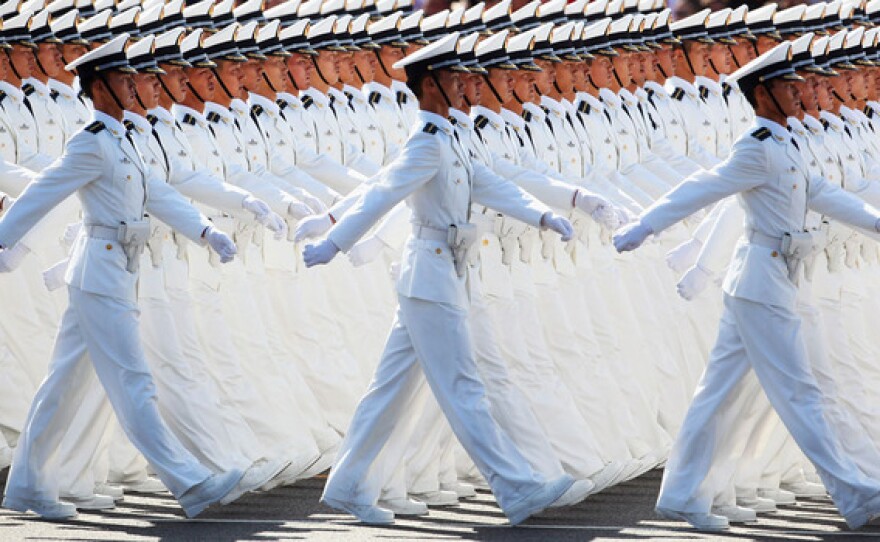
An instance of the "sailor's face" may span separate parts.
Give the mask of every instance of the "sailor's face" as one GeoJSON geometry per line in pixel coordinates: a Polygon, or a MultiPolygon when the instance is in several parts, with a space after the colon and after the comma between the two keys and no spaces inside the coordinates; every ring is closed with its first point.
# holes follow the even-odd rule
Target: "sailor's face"
{"type": "Polygon", "coordinates": [[[472,104],[479,104],[483,92],[484,78],[482,74],[471,73],[463,75],[465,94],[467,95],[468,101],[472,104]]]}
{"type": "Polygon", "coordinates": [[[36,54],[41,66],[48,77],[53,78],[64,68],[60,50],[58,45],[53,43],[40,43],[36,54]]]}
{"type": "Polygon", "coordinates": [[[338,60],[337,60],[334,52],[326,50],[320,50],[318,55],[315,59],[320,73],[329,85],[335,85],[339,80],[339,73],[338,60]]]}
{"type": "Polygon", "coordinates": [[[762,34],[758,36],[757,42],[757,46],[759,54],[763,54],[770,50],[780,42],[771,37],[762,34]]]}
{"type": "Polygon", "coordinates": [[[209,68],[189,68],[186,73],[190,84],[200,98],[206,101],[212,100],[215,96],[217,83],[213,71],[209,68]]]}
{"type": "Polygon", "coordinates": [[[137,90],[133,75],[131,74],[114,71],[106,72],[105,79],[110,91],[116,96],[121,103],[124,109],[134,109],[136,102],[136,96],[137,90]]]}
{"type": "Polygon", "coordinates": [[[518,97],[525,102],[537,103],[538,99],[538,94],[535,88],[536,72],[524,70],[518,70],[514,77],[515,82],[514,87],[515,92],[518,97]]]}
{"type": "Polygon", "coordinates": [[[288,82],[287,73],[287,63],[285,57],[275,56],[269,56],[268,59],[262,62],[262,75],[268,80],[272,87],[277,92],[281,92],[285,90],[288,82]]]}
{"type": "Polygon", "coordinates": [[[9,55],[12,64],[19,76],[23,79],[30,77],[35,70],[36,66],[36,58],[34,53],[34,49],[18,44],[14,44],[12,50],[9,55]]]}
{"type": "Polygon", "coordinates": [[[818,99],[814,90],[815,84],[813,80],[815,76],[814,74],[806,74],[804,82],[795,82],[794,84],[797,88],[800,98],[803,111],[807,112],[816,110],[818,107],[818,99]]]}
{"type": "Polygon", "coordinates": [[[311,85],[311,73],[313,64],[310,56],[304,54],[294,53],[287,61],[287,67],[291,76],[296,84],[301,89],[308,89],[311,85]]]}
{"type": "Polygon", "coordinates": [[[599,88],[609,88],[613,86],[612,68],[613,69],[611,58],[603,55],[599,55],[593,60],[590,67],[590,74],[594,84],[599,88]]]}
{"type": "Polygon", "coordinates": [[[225,86],[234,98],[240,97],[243,91],[244,77],[244,73],[242,67],[243,63],[229,60],[221,60],[216,63],[218,64],[217,73],[225,86]]]}
{"type": "Polygon", "coordinates": [[[716,71],[721,74],[728,74],[732,72],[733,64],[730,49],[725,44],[717,43],[712,45],[710,51],[710,57],[716,71]]]}
{"type": "Polygon", "coordinates": [[[817,104],[821,110],[832,110],[834,106],[834,102],[831,93],[829,77],[815,75],[811,77],[811,81],[813,84],[812,91],[816,94],[817,104]]]}
{"type": "Polygon", "coordinates": [[[404,48],[387,45],[383,45],[379,52],[383,64],[389,75],[394,79],[402,81],[405,81],[405,70],[393,68],[393,65],[404,57],[407,51],[404,48]]]}
{"type": "Polygon", "coordinates": [[[162,64],[161,67],[165,70],[166,74],[158,76],[170,94],[172,101],[176,102],[180,102],[184,100],[188,89],[186,85],[188,81],[187,75],[183,67],[169,64],[162,64]]]}
{"type": "Polygon", "coordinates": [[[158,76],[155,74],[139,73],[134,76],[137,94],[143,104],[147,110],[154,108],[158,106],[161,87],[160,86],[158,76]]]}
{"type": "Polygon", "coordinates": [[[777,79],[772,82],[771,90],[773,94],[786,116],[801,117],[803,109],[800,93],[796,83],[791,81],[777,79]]]}
{"type": "Polygon", "coordinates": [[[84,45],[78,44],[61,44],[61,51],[64,62],[68,64],[72,62],[88,52],[88,48],[84,45]]]}
{"type": "Polygon", "coordinates": [[[451,103],[451,107],[455,109],[462,110],[466,105],[464,101],[463,95],[462,74],[458,72],[450,70],[440,70],[438,79],[451,103]]]}

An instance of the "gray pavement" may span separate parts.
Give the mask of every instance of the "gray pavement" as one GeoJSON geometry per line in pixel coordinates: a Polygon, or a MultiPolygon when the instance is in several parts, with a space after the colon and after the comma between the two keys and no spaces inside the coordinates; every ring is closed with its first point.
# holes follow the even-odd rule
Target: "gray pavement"
{"type": "Polygon", "coordinates": [[[687,528],[686,524],[657,519],[652,510],[659,486],[661,471],[653,471],[637,479],[609,489],[572,508],[545,513],[516,528],[509,527],[490,494],[485,493],[456,507],[432,509],[429,516],[413,519],[399,519],[394,526],[378,528],[359,525],[352,519],[318,503],[324,479],[317,478],[264,494],[250,495],[229,506],[210,510],[197,520],[186,520],[171,496],[128,496],[114,511],[102,513],[81,513],[76,520],[64,523],[41,522],[32,516],[0,511],[0,541],[78,541],[157,540],[168,541],[299,540],[412,540],[559,541],[647,540],[680,541],[722,540],[733,541],[759,540],[776,541],[880,541],[880,528],[872,527],[857,531],[849,531],[829,500],[802,501],[796,506],[783,508],[776,514],[761,517],[759,523],[717,534],[701,534],[687,528]]]}

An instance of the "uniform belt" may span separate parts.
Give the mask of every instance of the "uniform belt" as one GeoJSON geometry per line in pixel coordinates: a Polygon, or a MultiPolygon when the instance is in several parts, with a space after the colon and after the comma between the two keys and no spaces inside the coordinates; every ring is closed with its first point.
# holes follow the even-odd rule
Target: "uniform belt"
{"type": "Polygon", "coordinates": [[[764,234],[755,230],[750,230],[747,237],[750,243],[774,250],[780,250],[782,245],[782,237],[776,237],[764,234]]]}
{"type": "Polygon", "coordinates": [[[93,238],[106,240],[117,241],[118,239],[118,227],[110,227],[98,225],[86,225],[85,230],[88,236],[93,238]]]}
{"type": "Polygon", "coordinates": [[[413,226],[413,233],[414,237],[424,240],[444,242],[448,242],[449,236],[448,230],[444,228],[444,229],[437,228],[425,225],[419,225],[417,224],[413,226]]]}

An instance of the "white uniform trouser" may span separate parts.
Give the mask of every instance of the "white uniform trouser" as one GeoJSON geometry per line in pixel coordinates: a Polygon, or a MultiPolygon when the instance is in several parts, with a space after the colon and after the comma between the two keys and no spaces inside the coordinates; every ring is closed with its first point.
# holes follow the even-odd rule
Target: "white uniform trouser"
{"type": "Polygon", "coordinates": [[[3,438],[0,442],[0,449],[8,443],[14,444],[17,439],[27,415],[28,408],[35,390],[35,386],[7,345],[5,334],[0,328],[0,434],[3,438]]]}
{"type": "Polygon", "coordinates": [[[359,404],[325,489],[324,498],[360,504],[376,504],[384,480],[370,469],[395,426],[404,419],[410,401],[420,386],[427,381],[456,435],[489,483],[500,506],[504,509],[517,505],[519,501],[542,488],[545,481],[533,471],[524,457],[491,417],[484,387],[477,375],[467,319],[467,310],[452,305],[399,296],[399,310],[370,389],[359,404]]]}
{"type": "Polygon", "coordinates": [[[70,304],[62,319],[48,376],[37,392],[16,452],[16,458],[6,486],[7,496],[23,499],[56,500],[58,496],[57,475],[53,461],[53,456],[83,394],[89,387],[90,382],[97,374],[128,437],[147,459],[167,488],[177,497],[210,476],[210,471],[198,463],[169,430],[159,415],[155,387],[141,347],[138,326],[138,309],[134,302],[91,294],[70,286],[69,291],[70,304]]]}
{"type": "Polygon", "coordinates": [[[732,469],[717,469],[717,462],[733,463],[734,458],[722,454],[730,448],[727,440],[737,429],[736,403],[745,380],[753,369],[768,398],[800,447],[813,463],[840,512],[852,526],[863,524],[867,518],[869,500],[880,498],[880,485],[862,475],[844,450],[825,416],[824,399],[812,373],[801,329],[801,322],[793,307],[773,306],[727,296],[718,337],[705,372],[678,436],[666,468],[657,507],[688,512],[709,513],[719,480],[708,477],[710,469],[732,476],[732,469]]]}

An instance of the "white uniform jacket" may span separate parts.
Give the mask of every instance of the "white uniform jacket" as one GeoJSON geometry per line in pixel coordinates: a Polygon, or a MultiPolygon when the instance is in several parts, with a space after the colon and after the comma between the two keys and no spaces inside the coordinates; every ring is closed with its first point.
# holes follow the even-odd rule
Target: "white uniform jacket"
{"type": "MultiPolygon", "coordinates": [[[[411,209],[414,228],[423,227],[435,231],[446,231],[450,225],[467,224],[469,202],[479,203],[536,227],[540,225],[541,218],[549,209],[512,184],[495,175],[485,166],[472,160],[455,138],[452,125],[446,118],[421,110],[418,124],[396,160],[385,169],[377,183],[371,185],[358,202],[332,229],[328,237],[341,250],[348,251],[379,219],[404,198],[411,209]]],[[[397,289],[399,295],[429,301],[454,304],[462,307],[467,305],[464,281],[456,275],[449,246],[444,242],[419,238],[414,232],[404,251],[397,289]]]]}
{"type": "Polygon", "coordinates": [[[746,213],[745,228],[746,237],[739,243],[723,286],[726,294],[759,303],[793,307],[797,288],[789,278],[786,264],[777,247],[771,246],[767,239],[781,240],[786,233],[804,230],[808,208],[863,229],[875,231],[880,212],[821,178],[811,176],[807,166],[786,129],[773,121],[758,117],[754,128],[736,142],[728,159],[709,171],[701,171],[690,177],[660,199],[642,214],[641,221],[657,233],[697,211],[730,195],[737,194],[746,213]],[[759,235],[763,241],[749,241],[759,235]]]}
{"type": "MultiPolygon", "coordinates": [[[[0,223],[0,246],[12,246],[54,207],[75,191],[83,207],[83,223],[87,226],[119,227],[121,223],[141,220],[146,212],[164,222],[193,241],[202,244],[201,234],[211,223],[164,181],[152,175],[139,153],[125,136],[126,130],[118,120],[96,111],[95,121],[73,136],[63,156],[41,173],[9,210],[0,223]]],[[[73,247],[65,279],[69,285],[89,293],[135,301],[138,275],[126,270],[127,260],[122,247],[116,241],[91,237],[83,230],[73,247]]]]}

